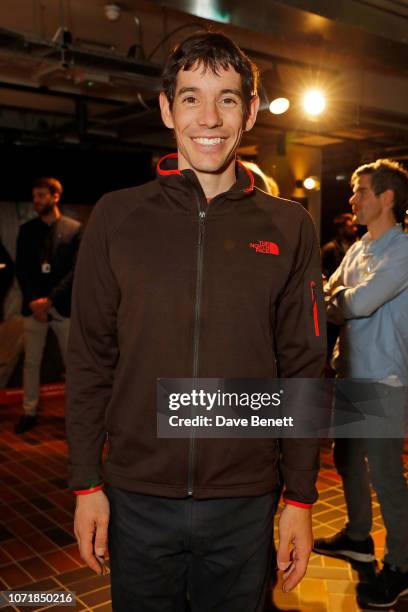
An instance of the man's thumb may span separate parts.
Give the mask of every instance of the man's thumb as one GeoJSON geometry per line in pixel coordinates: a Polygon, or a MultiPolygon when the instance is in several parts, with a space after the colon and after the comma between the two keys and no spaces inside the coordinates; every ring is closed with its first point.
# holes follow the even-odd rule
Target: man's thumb
{"type": "Polygon", "coordinates": [[[277,554],[277,563],[278,569],[283,570],[283,571],[287,570],[291,563],[290,553],[289,548],[288,542],[280,541],[277,554]]]}
{"type": "Polygon", "coordinates": [[[94,546],[95,554],[99,556],[104,556],[107,550],[107,535],[105,531],[106,530],[100,529],[97,533],[95,538],[95,542],[94,546]]]}

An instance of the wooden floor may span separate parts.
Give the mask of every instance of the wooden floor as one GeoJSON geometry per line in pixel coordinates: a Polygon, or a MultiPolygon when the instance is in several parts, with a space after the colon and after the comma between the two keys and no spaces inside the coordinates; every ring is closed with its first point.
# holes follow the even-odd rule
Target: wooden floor
{"type": "MultiPolygon", "coordinates": [[[[38,427],[19,437],[12,432],[20,413],[19,403],[0,404],[0,587],[4,590],[24,589],[45,591],[62,590],[75,591],[77,600],[76,610],[95,610],[102,612],[111,610],[109,576],[100,577],[84,566],[78,554],[73,531],[74,496],[66,489],[66,445],[64,436],[63,395],[58,393],[42,398],[42,408],[38,427]]],[[[353,568],[346,562],[312,554],[307,574],[301,584],[291,593],[284,595],[277,584],[273,593],[275,609],[305,612],[353,612],[359,609],[355,601],[355,588],[358,581],[367,577],[367,569],[353,568]]],[[[339,479],[333,468],[330,446],[326,444],[322,449],[322,464],[318,484],[320,498],[313,511],[314,537],[332,535],[344,525],[345,517],[344,499],[339,479]]],[[[373,537],[375,541],[377,559],[381,561],[384,551],[384,529],[378,505],[373,495],[374,517],[373,537]]],[[[395,610],[408,612],[408,599],[399,602],[395,610]]],[[[45,608],[9,607],[1,610],[39,610],[45,608]]],[[[408,468],[408,453],[403,457],[408,468]]],[[[57,607],[53,609],[75,609],[57,607]]]]}

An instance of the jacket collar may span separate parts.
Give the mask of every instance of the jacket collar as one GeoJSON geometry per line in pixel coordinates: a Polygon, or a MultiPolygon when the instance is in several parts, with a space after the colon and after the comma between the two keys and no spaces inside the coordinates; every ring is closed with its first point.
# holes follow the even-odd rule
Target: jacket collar
{"type": "MultiPolygon", "coordinates": [[[[192,185],[202,191],[201,186],[196,175],[193,170],[189,169],[183,170],[178,169],[178,153],[171,153],[161,158],[156,167],[158,179],[165,187],[184,190],[188,184],[190,190],[192,185]]],[[[240,161],[236,161],[236,172],[237,180],[227,193],[221,194],[228,199],[239,199],[253,193],[254,189],[254,178],[252,174],[240,161]]],[[[219,197],[218,195],[214,200],[219,197]]]]}

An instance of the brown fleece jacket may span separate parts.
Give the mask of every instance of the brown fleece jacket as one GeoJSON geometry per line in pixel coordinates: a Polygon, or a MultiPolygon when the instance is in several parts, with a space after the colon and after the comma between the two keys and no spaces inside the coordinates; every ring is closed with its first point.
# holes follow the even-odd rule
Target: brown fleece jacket
{"type": "Polygon", "coordinates": [[[237,181],[229,191],[215,197],[209,205],[193,170],[178,171],[176,156],[171,155],[160,162],[157,179],[145,185],[104,195],[93,211],[81,245],[75,275],[67,374],[67,429],[70,457],[70,487],[78,490],[97,486],[102,480],[119,488],[144,494],[181,498],[190,494],[197,498],[263,495],[278,486],[278,463],[280,459],[286,499],[310,505],[317,498],[315,484],[318,468],[318,441],[309,439],[284,439],[280,449],[275,439],[158,439],[156,433],[156,378],[231,378],[320,377],[325,359],[325,326],[319,252],[311,216],[299,204],[272,197],[253,187],[253,177],[237,163],[237,181]],[[107,459],[102,466],[101,456],[107,433],[110,441],[107,459]]]}

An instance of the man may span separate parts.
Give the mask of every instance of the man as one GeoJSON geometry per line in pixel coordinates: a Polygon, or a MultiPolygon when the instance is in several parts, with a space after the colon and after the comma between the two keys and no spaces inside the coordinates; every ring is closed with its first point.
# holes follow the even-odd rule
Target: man
{"type": "MultiPolygon", "coordinates": [[[[351,180],[353,192],[350,202],[358,223],[367,226],[367,233],[349,249],[342,263],[329,280],[327,291],[330,297],[328,311],[329,319],[336,323],[343,323],[334,356],[334,364],[338,378],[366,379],[380,383],[387,396],[399,399],[392,407],[391,415],[404,410],[408,379],[408,237],[401,228],[408,200],[408,172],[396,162],[381,158],[374,163],[361,166],[354,173],[351,180]]],[[[320,553],[365,562],[374,562],[374,547],[370,534],[372,519],[370,487],[366,461],[367,456],[371,481],[376,491],[387,533],[385,564],[374,584],[358,590],[363,606],[382,607],[394,604],[408,589],[408,490],[403,470],[402,456],[404,439],[383,438],[371,439],[336,439],[334,449],[334,457],[337,470],[342,477],[348,515],[346,528],[331,538],[315,540],[314,550],[320,553]]]]}
{"type": "Polygon", "coordinates": [[[22,317],[10,316],[5,305],[8,292],[13,283],[14,277],[14,263],[7,250],[0,239],[0,388],[6,387],[9,380],[14,370],[23,347],[22,338],[23,332],[22,317]]]}
{"type": "Polygon", "coordinates": [[[327,279],[331,276],[338,267],[347,251],[357,238],[357,227],[352,214],[348,213],[343,213],[335,218],[333,223],[335,228],[336,235],[334,239],[324,245],[321,250],[322,268],[323,273],[327,279]]]}
{"type": "Polygon", "coordinates": [[[11,285],[13,281],[14,273],[14,263],[6,249],[0,239],[0,324],[4,318],[4,302],[11,285]]]}
{"type": "Polygon", "coordinates": [[[53,329],[58,339],[62,356],[65,361],[69,328],[70,306],[74,266],[80,239],[81,227],[80,223],[61,214],[58,206],[62,193],[61,183],[56,178],[41,178],[34,182],[32,191],[34,208],[39,216],[21,226],[17,241],[16,272],[23,296],[22,311],[24,319],[24,343],[25,351],[23,380],[24,394],[23,405],[24,413],[14,429],[20,435],[36,426],[39,397],[40,368],[49,325],[53,329]]]}
{"type": "MultiPolygon", "coordinates": [[[[254,189],[252,175],[234,160],[243,131],[252,129],[258,109],[257,76],[254,65],[229,38],[217,33],[201,33],[188,38],[172,52],[164,70],[160,105],[164,124],[175,132],[178,154],[168,155],[158,163],[158,179],[143,186],[106,195],[95,207],[81,248],[74,286],[73,315],[68,364],[67,428],[70,453],[71,487],[78,494],[75,525],[81,556],[99,574],[107,551],[108,522],[114,610],[184,611],[187,592],[192,610],[257,611],[263,610],[270,572],[273,516],[276,506],[278,448],[276,440],[156,439],[156,378],[263,378],[320,376],[325,354],[323,312],[318,251],[313,224],[303,208],[254,189]],[[101,471],[101,452],[108,434],[108,457],[101,471]]],[[[318,441],[286,439],[281,443],[286,505],[280,521],[279,567],[286,570],[283,589],[291,590],[304,575],[311,547],[311,507],[316,498],[315,482],[318,468],[318,441]]]]}

